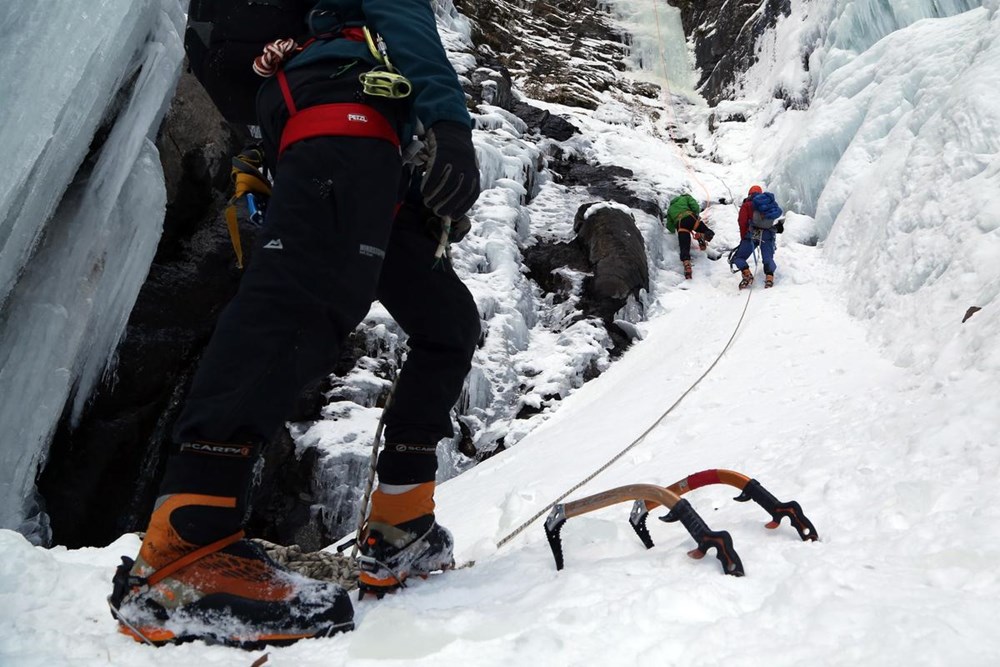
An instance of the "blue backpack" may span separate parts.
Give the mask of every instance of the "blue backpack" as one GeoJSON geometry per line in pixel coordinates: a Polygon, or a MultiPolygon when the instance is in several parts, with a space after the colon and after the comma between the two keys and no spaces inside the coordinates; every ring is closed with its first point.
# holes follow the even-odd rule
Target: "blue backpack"
{"type": "Polygon", "coordinates": [[[774,195],[769,192],[763,192],[752,196],[751,201],[753,208],[753,215],[751,220],[751,224],[754,228],[761,229],[768,229],[772,228],[778,218],[782,217],[783,211],[777,204],[774,195]]]}

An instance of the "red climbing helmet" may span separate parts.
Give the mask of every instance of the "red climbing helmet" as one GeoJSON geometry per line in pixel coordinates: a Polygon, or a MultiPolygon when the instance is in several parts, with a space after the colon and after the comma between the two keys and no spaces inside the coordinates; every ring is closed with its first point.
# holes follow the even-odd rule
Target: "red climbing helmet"
{"type": "Polygon", "coordinates": [[[751,195],[762,193],[763,191],[760,185],[754,185],[749,188],[748,196],[753,196],[751,195]]]}

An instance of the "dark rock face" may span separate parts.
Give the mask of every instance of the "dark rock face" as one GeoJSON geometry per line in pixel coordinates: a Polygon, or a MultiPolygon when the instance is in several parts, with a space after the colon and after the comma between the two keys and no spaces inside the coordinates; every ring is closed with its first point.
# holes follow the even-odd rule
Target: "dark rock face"
{"type": "Polygon", "coordinates": [[[701,93],[713,105],[726,98],[731,92],[737,74],[745,70],[756,61],[754,46],[757,39],[766,30],[774,25],[780,16],[786,16],[791,12],[790,0],[706,0],[699,2],[688,0],[669,0],[671,4],[681,9],[685,33],[694,39],[696,63],[702,74],[698,86],[701,93]]]}
{"type": "Polygon", "coordinates": [[[631,170],[617,166],[597,165],[579,160],[572,156],[566,158],[557,150],[549,162],[549,167],[560,176],[560,182],[566,186],[579,185],[587,187],[589,193],[600,199],[614,201],[661,218],[663,213],[658,203],[640,197],[626,187],[633,175],[631,170]]]}
{"type": "Polygon", "coordinates": [[[64,418],[57,430],[39,486],[46,500],[55,542],[72,547],[105,543],[143,524],[151,506],[170,429],[198,358],[211,333],[217,315],[236,290],[240,276],[224,223],[219,219],[228,187],[230,159],[245,139],[224,122],[193,78],[183,77],[158,141],[167,184],[168,204],[162,240],[119,347],[115,372],[95,393],[79,425],[73,430],[64,418]]]}
{"type": "Polygon", "coordinates": [[[637,295],[640,289],[649,290],[649,267],[646,260],[646,246],[631,214],[616,208],[605,206],[592,210],[596,204],[584,204],[576,213],[573,223],[573,229],[577,234],[577,238],[587,250],[587,258],[594,267],[594,275],[589,292],[596,303],[604,304],[604,308],[595,309],[605,319],[609,319],[624,305],[630,294],[637,295]]]}
{"type": "Polygon", "coordinates": [[[482,61],[506,68],[510,76],[527,95],[535,99],[591,109],[598,107],[596,93],[620,85],[617,74],[624,70],[625,36],[614,27],[607,12],[603,11],[596,0],[541,0],[527,4],[502,0],[456,0],[455,7],[473,22],[473,39],[478,48],[482,61]],[[532,39],[524,39],[529,35],[537,36],[532,39]]]}
{"type": "Polygon", "coordinates": [[[473,85],[470,93],[482,103],[500,107],[518,116],[534,132],[558,141],[565,141],[579,130],[566,119],[517,99],[512,89],[512,81],[508,69],[494,60],[487,66],[480,67],[472,76],[473,85]]]}
{"type": "Polygon", "coordinates": [[[577,233],[577,242],[584,247],[589,262],[593,268],[593,277],[585,283],[586,308],[609,323],[616,312],[624,306],[629,296],[638,296],[640,290],[648,290],[648,265],[643,238],[637,227],[631,214],[618,208],[604,206],[591,210],[598,204],[585,204],[579,208],[574,220],[574,229],[577,233]]]}
{"type": "Polygon", "coordinates": [[[627,348],[632,339],[613,325],[615,314],[623,308],[630,297],[638,297],[641,290],[648,290],[648,262],[643,239],[631,214],[617,208],[604,206],[587,215],[587,211],[599,203],[584,204],[578,210],[574,220],[575,240],[568,242],[538,244],[524,250],[524,262],[529,268],[529,275],[545,292],[555,294],[557,303],[572,297],[578,298],[580,313],[576,319],[597,318],[604,323],[614,343],[612,355],[617,356],[627,348]],[[566,268],[591,275],[583,281],[581,293],[575,293],[576,287],[562,270],[566,268]]]}
{"type": "Polygon", "coordinates": [[[540,134],[556,141],[565,141],[578,132],[577,128],[570,122],[560,116],[551,114],[549,111],[540,109],[524,102],[516,102],[508,109],[526,123],[528,127],[536,131],[540,134]]]}

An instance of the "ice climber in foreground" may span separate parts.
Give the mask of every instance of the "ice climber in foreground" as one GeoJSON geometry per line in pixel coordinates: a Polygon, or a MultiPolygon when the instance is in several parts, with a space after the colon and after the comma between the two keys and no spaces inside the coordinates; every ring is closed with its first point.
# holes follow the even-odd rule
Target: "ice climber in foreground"
{"type": "Polygon", "coordinates": [[[111,603],[123,632],[152,643],[191,639],[240,644],[293,641],[353,628],[353,607],[342,587],[290,574],[271,561],[242,533],[250,481],[263,447],[282,428],[302,387],[332,370],[344,340],[378,298],[408,335],[409,354],[384,421],[386,445],[377,463],[378,480],[361,550],[368,564],[359,581],[362,589],[380,594],[396,587],[408,576],[449,567],[453,563],[451,534],[434,520],[437,441],[453,434],[450,411],[458,397],[480,334],[479,310],[440,249],[469,225],[466,214],[479,196],[479,175],[463,90],[442,46],[428,0],[318,0],[302,26],[316,40],[288,53],[283,65],[261,85],[256,107],[267,161],[275,176],[264,226],[236,297],[226,307],[202,358],[178,421],[155,508],[136,560],[124,559],[115,577],[111,603]],[[394,66],[412,84],[412,94],[402,100],[362,93],[358,75],[377,64],[361,27],[381,34],[394,66]],[[426,127],[427,158],[421,173],[412,173],[400,158],[417,119],[426,127]]]}

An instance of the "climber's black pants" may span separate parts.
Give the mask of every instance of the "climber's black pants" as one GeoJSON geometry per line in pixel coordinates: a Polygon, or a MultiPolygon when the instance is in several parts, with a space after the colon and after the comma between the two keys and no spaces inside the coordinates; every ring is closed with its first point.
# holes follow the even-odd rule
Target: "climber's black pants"
{"type": "MultiPolygon", "coordinates": [[[[236,297],[224,310],[202,359],[174,433],[176,441],[267,442],[289,416],[299,392],[311,381],[331,372],[344,340],[365,315],[376,297],[408,335],[409,352],[386,419],[386,442],[430,444],[453,434],[450,411],[459,396],[480,332],[478,310],[469,292],[446,260],[435,265],[436,240],[425,230],[418,205],[406,204],[394,215],[402,191],[399,151],[386,140],[352,137],[319,137],[292,144],[280,159],[265,223],[236,297]]],[[[278,136],[280,128],[262,124],[265,138],[278,136]]]]}
{"type": "Polygon", "coordinates": [[[711,241],[715,234],[713,230],[706,224],[693,216],[688,216],[678,221],[677,234],[681,261],[689,261],[691,258],[690,252],[692,235],[695,233],[702,233],[706,241],[711,241]]]}

